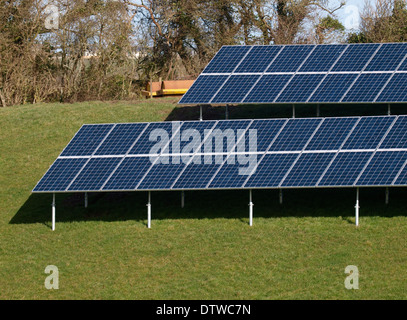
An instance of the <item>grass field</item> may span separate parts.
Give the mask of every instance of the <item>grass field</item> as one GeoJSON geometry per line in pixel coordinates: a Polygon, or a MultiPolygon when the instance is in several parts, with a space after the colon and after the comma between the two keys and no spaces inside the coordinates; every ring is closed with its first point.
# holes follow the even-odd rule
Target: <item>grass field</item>
{"type": "MultiPolygon", "coordinates": [[[[180,192],[152,193],[152,229],[146,229],[146,193],[90,194],[88,209],[83,208],[83,194],[57,194],[56,232],[51,231],[51,195],[31,194],[31,190],[83,123],[100,123],[197,119],[199,109],[177,107],[175,98],[127,103],[129,102],[27,105],[0,109],[0,299],[407,299],[407,214],[406,188],[390,190],[390,205],[384,205],[384,188],[361,189],[360,228],[354,225],[355,189],[329,190],[293,190],[284,192],[284,205],[279,204],[277,190],[254,191],[254,227],[248,227],[248,191],[186,192],[186,208],[180,209],[180,192]],[[356,265],[360,271],[359,290],[348,290],[344,288],[345,268],[349,265],[356,265]],[[46,265],[56,265],[59,269],[59,290],[47,290],[44,286],[46,265]]],[[[291,106],[275,108],[256,106],[229,109],[231,118],[290,117],[291,106]]],[[[362,107],[340,106],[334,108],[322,107],[321,115],[385,114],[387,107],[362,107]]],[[[204,109],[204,118],[223,118],[223,108],[204,109]]],[[[297,116],[311,116],[316,110],[312,107],[297,107],[297,116]]],[[[407,109],[400,105],[393,113],[405,113],[407,109]]]]}

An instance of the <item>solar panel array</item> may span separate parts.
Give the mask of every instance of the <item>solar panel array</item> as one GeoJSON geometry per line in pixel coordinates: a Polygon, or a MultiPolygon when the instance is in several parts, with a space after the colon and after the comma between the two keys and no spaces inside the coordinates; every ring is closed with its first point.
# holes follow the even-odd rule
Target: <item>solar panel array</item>
{"type": "Polygon", "coordinates": [[[117,124],[85,125],[81,128],[35,187],[33,192],[47,192],[163,190],[269,188],[380,186],[407,186],[407,116],[378,116],[370,117],[317,118],[289,119],[200,121],[117,124]]]}
{"type": "Polygon", "coordinates": [[[178,103],[185,104],[287,103],[378,103],[407,102],[407,43],[387,43],[385,44],[348,44],[326,45],[283,45],[261,46],[226,46],[222,47],[188,91],[178,103]]]}

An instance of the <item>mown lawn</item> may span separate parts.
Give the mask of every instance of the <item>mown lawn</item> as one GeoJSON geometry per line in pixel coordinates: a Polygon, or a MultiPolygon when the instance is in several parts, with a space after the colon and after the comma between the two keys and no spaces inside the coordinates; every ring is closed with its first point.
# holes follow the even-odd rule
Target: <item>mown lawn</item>
{"type": "MultiPolygon", "coordinates": [[[[361,189],[360,228],[354,225],[355,190],[300,190],[284,191],[284,205],[279,204],[277,190],[253,191],[255,226],[248,227],[248,191],[186,192],[186,208],[180,209],[180,192],[152,193],[152,229],[146,229],[146,193],[90,194],[88,209],[83,208],[83,194],[57,195],[57,224],[55,233],[50,230],[51,210],[51,195],[32,195],[31,190],[83,123],[101,123],[197,119],[199,109],[177,107],[175,98],[154,101],[31,105],[0,109],[0,299],[407,299],[407,211],[406,188],[390,190],[390,205],[384,205],[384,189],[361,189]],[[360,271],[359,290],[348,290],[344,288],[345,268],[349,265],[356,265],[360,271]],[[47,290],[44,286],[46,265],[56,265],[59,269],[59,290],[47,290]]],[[[275,108],[257,106],[230,108],[231,118],[250,118],[291,116],[291,106],[275,108]]],[[[356,107],[321,108],[322,115],[384,114],[387,107],[356,107]]],[[[223,118],[223,108],[204,109],[204,118],[223,118]]],[[[296,116],[311,116],[316,111],[311,107],[298,107],[296,116]]],[[[392,112],[405,113],[407,108],[400,106],[392,112]]]]}

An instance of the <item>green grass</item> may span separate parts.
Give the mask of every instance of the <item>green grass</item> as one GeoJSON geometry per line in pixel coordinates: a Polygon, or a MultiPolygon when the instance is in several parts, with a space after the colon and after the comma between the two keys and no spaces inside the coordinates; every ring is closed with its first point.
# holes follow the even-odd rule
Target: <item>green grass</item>
{"type": "MultiPolygon", "coordinates": [[[[277,190],[257,190],[253,191],[255,226],[248,227],[248,191],[186,192],[186,208],[180,209],[180,192],[156,192],[152,194],[152,229],[146,229],[146,193],[90,194],[88,209],[83,208],[83,194],[57,194],[57,228],[55,232],[50,231],[51,195],[31,194],[31,190],[83,123],[100,123],[196,119],[199,113],[197,108],[177,108],[176,99],[170,98],[151,101],[103,103],[99,102],[31,105],[0,109],[0,299],[407,299],[407,213],[406,188],[390,190],[390,204],[385,206],[383,188],[361,189],[360,228],[354,226],[355,191],[350,189],[293,190],[284,192],[284,205],[279,204],[277,190]],[[346,265],[357,265],[360,273],[359,290],[347,290],[344,286],[346,265]],[[44,286],[46,265],[56,265],[60,271],[59,290],[47,290],[44,286]]],[[[273,108],[260,106],[246,107],[230,108],[231,118],[275,117],[290,116],[291,106],[273,108]]],[[[386,106],[336,107],[321,106],[322,115],[384,114],[387,110],[386,106]]],[[[222,118],[223,108],[204,109],[204,118],[222,118]]],[[[313,116],[315,108],[297,107],[297,116],[313,116]]],[[[403,113],[404,105],[393,111],[403,113]]]]}

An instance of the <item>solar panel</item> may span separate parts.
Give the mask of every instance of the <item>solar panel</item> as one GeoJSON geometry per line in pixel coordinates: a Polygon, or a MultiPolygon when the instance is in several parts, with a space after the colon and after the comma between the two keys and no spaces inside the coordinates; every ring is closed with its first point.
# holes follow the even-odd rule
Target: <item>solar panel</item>
{"type": "Polygon", "coordinates": [[[180,104],[281,103],[352,103],[407,102],[405,73],[407,69],[407,43],[394,43],[376,44],[292,45],[250,46],[223,46],[181,100],[180,104]]]}
{"type": "Polygon", "coordinates": [[[317,186],[349,186],[353,185],[357,178],[360,173],[370,158],[373,154],[373,152],[339,152],[331,165],[326,169],[326,173],[319,179],[321,179],[317,186]]]}
{"type": "Polygon", "coordinates": [[[262,73],[277,56],[283,47],[278,45],[274,46],[253,46],[252,50],[250,51],[240,64],[235,71],[237,73],[262,73]]]}
{"type": "Polygon", "coordinates": [[[305,153],[301,155],[296,163],[282,183],[282,187],[308,187],[315,186],[319,178],[322,174],[327,166],[334,156],[336,154],[333,152],[325,153],[305,153]]]}
{"type": "Polygon", "coordinates": [[[407,159],[407,155],[406,151],[392,151],[390,152],[377,152],[373,157],[357,182],[356,185],[360,186],[379,185],[391,185],[393,180],[396,176],[407,159]]]}
{"type": "Polygon", "coordinates": [[[276,102],[306,102],[314,90],[314,89],[321,81],[325,76],[321,74],[296,74],[279,96],[276,100],[276,102]]]}
{"type": "Polygon", "coordinates": [[[103,140],[113,128],[115,125],[107,124],[103,124],[101,125],[84,125],[77,133],[61,154],[61,156],[88,156],[92,155],[103,140]]]}
{"type": "Polygon", "coordinates": [[[159,190],[268,188],[380,186],[406,185],[407,141],[407,116],[364,117],[243,120],[171,122],[162,123],[83,126],[68,145],[85,147],[70,148],[73,155],[86,149],[85,155],[66,156],[65,149],[34,188],[33,192],[45,192],[159,190]],[[156,140],[157,132],[163,134],[167,129],[168,141],[156,140]],[[155,144],[165,142],[161,148],[155,149],[155,144]],[[94,137],[95,143],[89,143],[90,137],[94,137]],[[195,136],[195,140],[182,138],[195,136]],[[127,151],[131,148],[133,153],[127,151]]]}

